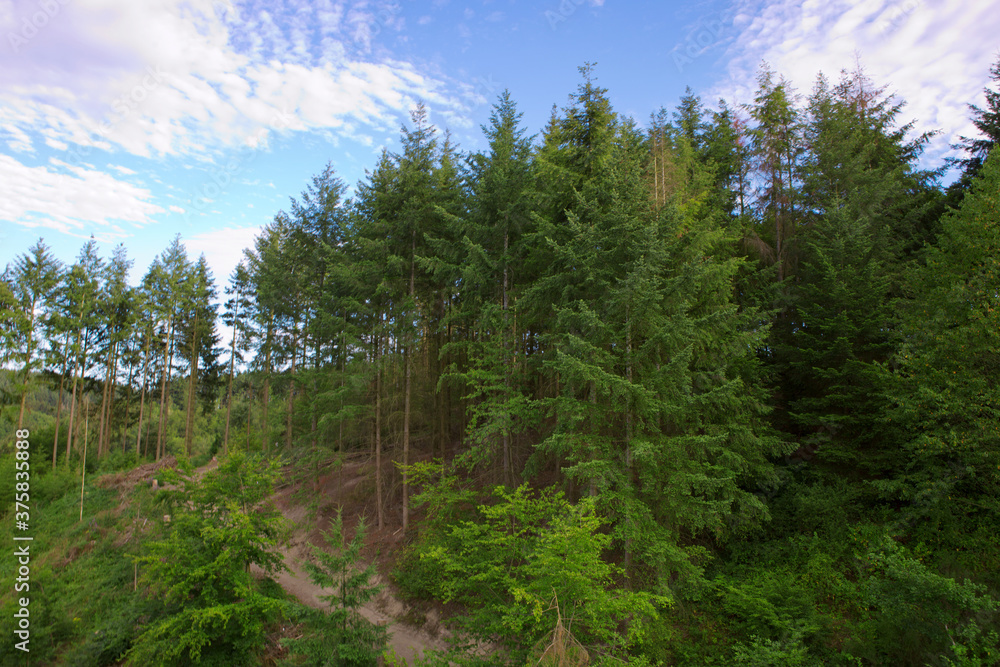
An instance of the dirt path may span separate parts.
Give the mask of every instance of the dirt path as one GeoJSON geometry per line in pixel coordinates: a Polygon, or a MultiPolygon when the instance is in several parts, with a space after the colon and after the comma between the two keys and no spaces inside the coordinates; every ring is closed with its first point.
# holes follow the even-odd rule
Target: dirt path
{"type": "MultiPolygon", "coordinates": [[[[283,502],[276,503],[283,515],[296,529],[287,543],[278,548],[288,569],[274,577],[284,590],[306,605],[316,608],[326,608],[326,603],[318,598],[322,595],[329,595],[335,591],[314,584],[302,564],[310,552],[309,547],[308,532],[303,524],[306,516],[305,508],[290,503],[290,490],[279,491],[276,497],[282,497],[283,502]]],[[[400,658],[412,665],[416,656],[426,649],[445,649],[444,642],[423,628],[416,628],[398,620],[406,611],[406,605],[383,586],[382,591],[361,609],[360,613],[369,621],[387,627],[390,635],[388,646],[400,658]]],[[[424,627],[437,632],[437,624],[432,621],[424,627]]],[[[375,583],[382,584],[381,575],[376,575],[375,583]]]]}
{"type": "MultiPolygon", "coordinates": [[[[271,498],[286,520],[295,528],[287,543],[278,548],[288,569],[276,575],[275,579],[284,590],[305,605],[319,609],[326,609],[328,604],[319,597],[336,592],[314,584],[302,564],[310,554],[310,534],[316,534],[308,525],[306,508],[292,499],[296,487],[292,486],[277,491],[271,498]]],[[[407,613],[407,606],[383,585],[382,591],[359,611],[370,622],[387,627],[389,634],[388,649],[409,665],[414,664],[414,659],[427,649],[446,649],[441,637],[448,635],[438,624],[436,616],[431,615],[420,629],[398,620],[407,613]]],[[[339,493],[349,492],[366,477],[362,466],[352,464],[338,480],[339,493]]],[[[219,465],[214,457],[210,462],[195,471],[195,476],[198,480],[208,471],[219,465]]],[[[383,584],[381,574],[374,577],[374,583],[383,584]]],[[[255,565],[250,569],[258,574],[263,574],[255,565]]]]}
{"type": "MultiPolygon", "coordinates": [[[[444,648],[443,644],[424,631],[401,623],[388,614],[384,608],[387,594],[383,592],[380,596],[363,607],[360,612],[367,620],[380,625],[387,626],[390,634],[388,648],[393,650],[396,655],[412,665],[415,657],[428,648],[444,648]]],[[[326,604],[318,596],[334,593],[333,589],[325,589],[312,583],[308,574],[301,565],[301,560],[293,553],[294,549],[283,548],[282,550],[288,570],[275,577],[277,582],[289,593],[304,604],[316,608],[325,608],[326,604]]]]}

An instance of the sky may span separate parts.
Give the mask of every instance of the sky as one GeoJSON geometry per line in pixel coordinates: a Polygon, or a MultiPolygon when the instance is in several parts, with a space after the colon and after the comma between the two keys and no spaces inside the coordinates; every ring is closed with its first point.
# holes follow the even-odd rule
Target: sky
{"type": "Polygon", "coordinates": [[[959,137],[973,133],[967,104],[983,105],[990,67],[1000,56],[1000,12],[986,0],[967,0],[960,5],[936,0],[874,0],[858,3],[821,0],[713,0],[686,3],[613,0],[477,0],[346,0],[0,0],[0,270],[41,238],[61,261],[71,264],[88,238],[94,236],[105,258],[121,242],[135,262],[130,281],[137,285],[153,260],[178,233],[192,260],[204,252],[220,289],[253,239],[329,162],[352,191],[383,149],[398,150],[400,129],[419,100],[425,103],[438,130],[449,130],[462,151],[484,150],[482,128],[499,93],[509,88],[529,133],[540,133],[555,104],[562,108],[582,80],[578,68],[589,61],[616,111],[643,124],[662,106],[673,110],[688,85],[710,108],[722,97],[732,106],[752,102],[756,74],[763,60],[791,82],[804,100],[821,71],[831,80],[860,63],[874,80],[907,102],[900,119],[915,122],[913,132],[937,131],[923,158],[925,167],[939,167],[959,137]]]}

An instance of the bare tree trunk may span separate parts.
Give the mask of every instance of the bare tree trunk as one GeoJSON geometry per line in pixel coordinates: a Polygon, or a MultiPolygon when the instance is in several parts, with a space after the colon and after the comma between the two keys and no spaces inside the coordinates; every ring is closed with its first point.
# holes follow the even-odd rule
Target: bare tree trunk
{"type": "Polygon", "coordinates": [[[381,332],[376,334],[375,355],[375,370],[376,374],[375,395],[375,461],[377,520],[377,526],[380,531],[384,526],[384,517],[382,497],[382,470],[381,459],[382,451],[381,432],[382,428],[381,421],[381,379],[382,375],[381,364],[381,332]]]}
{"type": "MultiPolygon", "coordinates": [[[[626,400],[626,432],[625,460],[626,475],[630,486],[633,482],[633,465],[631,444],[633,435],[632,402],[630,395],[626,400]]],[[[632,361],[632,340],[630,310],[626,305],[626,378],[630,391],[633,378],[632,361]]],[[[627,577],[632,556],[633,544],[631,533],[632,523],[630,515],[627,519],[627,529],[624,548],[624,571],[627,577]]]]}
{"type": "Polygon", "coordinates": [[[105,437],[105,452],[110,452],[111,436],[111,426],[117,386],[117,376],[119,361],[121,357],[121,340],[115,342],[114,353],[112,359],[111,387],[109,391],[109,396],[107,412],[107,421],[105,437]]]}
{"type": "Polygon", "coordinates": [[[262,401],[262,437],[263,451],[266,455],[269,450],[269,430],[268,417],[270,394],[271,356],[272,338],[273,312],[269,312],[266,344],[267,348],[265,358],[265,371],[262,401]]]}
{"type": "Polygon", "coordinates": [[[126,392],[124,413],[120,431],[120,436],[122,444],[122,454],[125,454],[127,446],[127,439],[126,432],[130,413],[132,396],[134,392],[133,387],[136,365],[129,362],[129,373],[126,385],[126,392]]]}
{"type": "Polygon", "coordinates": [[[163,434],[168,404],[166,399],[167,393],[167,382],[169,371],[172,365],[173,343],[173,312],[168,319],[168,334],[166,339],[164,352],[165,358],[161,381],[161,388],[160,409],[156,453],[155,460],[159,461],[164,453],[163,438],[163,434]]]}
{"type": "Polygon", "coordinates": [[[247,388],[247,408],[246,431],[246,446],[248,450],[250,445],[251,431],[252,401],[253,395],[253,386],[248,377],[247,388]]]}
{"type": "Polygon", "coordinates": [[[228,455],[228,445],[230,426],[232,395],[232,389],[234,373],[235,355],[236,335],[235,327],[238,326],[238,320],[234,318],[234,330],[233,339],[231,345],[231,357],[228,377],[227,400],[226,417],[223,447],[223,455],[228,455]]]}
{"type": "Polygon", "coordinates": [[[149,350],[152,337],[150,330],[147,337],[144,355],[142,376],[141,380],[142,384],[140,403],[140,411],[137,425],[136,448],[136,452],[137,458],[140,454],[140,444],[142,433],[142,425],[144,413],[144,401],[148,383],[148,372],[149,350]]]}
{"type": "Polygon", "coordinates": [[[23,426],[23,420],[26,404],[26,397],[28,392],[30,373],[30,366],[34,348],[34,325],[35,317],[34,312],[36,304],[35,300],[32,300],[30,307],[31,312],[29,322],[29,339],[27,344],[24,374],[24,379],[17,424],[17,430],[21,430],[23,426]]]}
{"type": "MultiPolygon", "coordinates": [[[[63,400],[65,376],[66,368],[68,364],[68,358],[65,353],[65,347],[64,345],[63,365],[60,377],[60,385],[57,403],[53,449],[53,454],[52,465],[54,470],[57,463],[57,455],[59,438],[61,415],[63,400]]],[[[69,334],[67,333],[65,342],[68,344],[69,334]]]]}
{"type": "Polygon", "coordinates": [[[112,350],[109,345],[108,352],[108,357],[105,364],[105,378],[102,389],[98,431],[97,454],[99,460],[104,454],[103,448],[106,424],[106,412],[108,399],[108,395],[112,370],[112,360],[111,358],[112,350]]]}
{"type": "MultiPolygon", "coordinates": [[[[509,270],[507,254],[509,247],[509,229],[505,227],[504,236],[504,259],[502,297],[502,305],[503,317],[502,321],[503,331],[502,339],[504,350],[505,396],[506,401],[510,400],[511,377],[510,350],[510,332],[508,326],[508,308],[509,270]]],[[[509,489],[513,484],[510,444],[509,413],[502,426],[503,474],[503,484],[509,489]]]]}
{"type": "Polygon", "coordinates": [[[295,378],[298,340],[297,321],[294,326],[295,330],[292,343],[292,360],[289,381],[289,390],[286,414],[286,449],[291,452],[292,443],[293,439],[292,434],[292,427],[294,406],[295,390],[295,378]]]}
{"type": "MultiPolygon", "coordinates": [[[[72,447],[73,433],[75,423],[76,407],[77,371],[82,375],[81,362],[79,353],[77,353],[74,364],[70,414],[67,439],[66,461],[68,466],[72,447]]],[[[82,333],[78,331],[77,336],[77,347],[79,346],[82,333]]]]}
{"type": "Polygon", "coordinates": [[[200,314],[196,306],[192,339],[190,348],[191,362],[189,374],[189,380],[185,429],[185,452],[190,458],[192,449],[194,422],[195,392],[199,367],[199,342],[198,327],[200,314]]]}
{"type": "MultiPolygon", "coordinates": [[[[406,467],[409,463],[412,381],[411,375],[412,357],[412,342],[409,342],[404,351],[404,411],[403,438],[402,507],[402,521],[404,533],[408,527],[409,502],[408,472],[406,467]]],[[[411,258],[409,291],[411,304],[415,305],[415,246],[416,232],[414,231],[411,240],[411,258]]]]}

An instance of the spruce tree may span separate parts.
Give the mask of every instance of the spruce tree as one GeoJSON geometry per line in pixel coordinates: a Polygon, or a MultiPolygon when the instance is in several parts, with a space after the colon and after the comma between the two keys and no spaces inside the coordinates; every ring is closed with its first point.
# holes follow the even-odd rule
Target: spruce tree
{"type": "Polygon", "coordinates": [[[997,543],[995,531],[983,531],[976,526],[994,525],[1000,509],[1000,396],[995,379],[1000,365],[1000,312],[996,287],[1000,278],[1000,156],[994,148],[958,210],[945,215],[937,246],[927,246],[923,263],[913,265],[907,274],[909,291],[898,303],[901,323],[902,344],[891,365],[885,392],[892,405],[886,420],[902,444],[893,479],[879,486],[890,498],[909,500],[907,525],[928,542],[960,550],[971,559],[988,558],[996,565],[997,543]]]}
{"type": "Polygon", "coordinates": [[[42,325],[46,312],[50,309],[52,297],[62,275],[61,264],[40,238],[28,251],[15,260],[11,284],[15,305],[10,311],[9,328],[11,335],[8,344],[19,362],[17,398],[18,402],[17,430],[23,427],[27,396],[33,373],[40,367],[42,360],[40,352],[42,325]]]}
{"type": "Polygon", "coordinates": [[[531,222],[533,168],[531,154],[531,140],[520,126],[521,115],[508,91],[504,91],[493,108],[489,125],[482,128],[489,142],[489,152],[470,155],[467,180],[470,188],[469,209],[466,218],[456,220],[461,241],[461,319],[468,332],[463,347],[468,360],[468,371],[461,377],[469,389],[469,436],[472,448],[467,455],[470,462],[484,459],[499,460],[503,484],[512,485],[516,473],[512,441],[516,433],[525,429],[532,420],[525,410],[525,400],[522,387],[524,364],[515,357],[519,334],[516,313],[517,297],[531,279],[524,269],[525,235],[530,233],[531,222]]]}

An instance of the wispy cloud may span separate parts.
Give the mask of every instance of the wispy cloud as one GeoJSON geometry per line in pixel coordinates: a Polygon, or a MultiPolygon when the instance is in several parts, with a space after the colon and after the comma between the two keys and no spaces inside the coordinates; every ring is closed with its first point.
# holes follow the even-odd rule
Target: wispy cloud
{"type": "Polygon", "coordinates": [[[240,5],[236,13],[194,9],[182,0],[109,6],[100,0],[76,0],[64,10],[60,26],[51,25],[73,48],[41,43],[42,33],[19,54],[0,50],[0,104],[0,125],[11,150],[30,151],[35,132],[53,141],[122,151],[139,156],[200,154],[237,145],[267,124],[277,111],[289,106],[297,121],[291,129],[307,131],[353,123],[382,128],[396,126],[398,113],[420,98],[443,107],[461,106],[461,101],[445,93],[445,84],[406,62],[383,57],[374,59],[349,56],[381,30],[397,27],[402,19],[381,5],[372,10],[363,2],[350,9],[269,2],[264,8],[240,5]],[[40,63],[48,66],[45,72],[34,73],[40,63]]]}
{"type": "MultiPolygon", "coordinates": [[[[317,1],[291,0],[190,3],[186,0],[166,0],[156,3],[128,3],[103,0],[60,1],[61,11],[17,50],[0,48],[0,151],[8,152],[3,169],[17,178],[25,175],[93,183],[100,171],[91,164],[122,154],[154,159],[171,158],[210,164],[237,148],[265,148],[272,132],[315,132],[335,140],[347,138],[371,145],[371,135],[394,131],[416,101],[421,99],[443,116],[460,120],[469,108],[466,91],[424,67],[391,58],[373,45],[378,38],[405,28],[398,6],[385,0],[317,1]],[[59,172],[26,166],[18,154],[31,157],[40,150],[60,152],[65,165],[59,172]],[[276,126],[275,117],[289,119],[276,126]]],[[[112,164],[102,176],[110,188],[108,212],[91,209],[97,199],[84,188],[71,188],[59,195],[66,205],[43,204],[38,187],[10,188],[0,211],[28,226],[49,224],[58,229],[75,229],[86,216],[73,213],[88,210],[97,224],[112,217],[144,225],[161,209],[150,202],[149,194],[109,175],[135,175],[131,169],[112,164]],[[78,206],[70,197],[83,197],[78,206]]],[[[16,28],[20,16],[11,5],[0,0],[0,35],[16,28]]]]}
{"type": "Polygon", "coordinates": [[[50,227],[66,233],[83,235],[93,233],[104,241],[125,235],[119,223],[146,224],[155,216],[165,211],[153,202],[151,193],[147,190],[117,179],[104,172],[55,160],[48,166],[27,167],[11,156],[0,154],[0,182],[4,183],[4,197],[0,197],[0,220],[14,222],[30,227],[50,227]]]}

